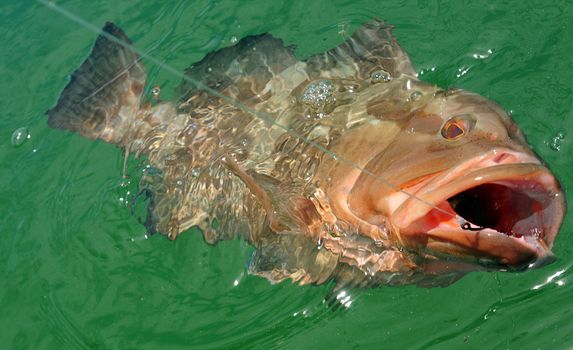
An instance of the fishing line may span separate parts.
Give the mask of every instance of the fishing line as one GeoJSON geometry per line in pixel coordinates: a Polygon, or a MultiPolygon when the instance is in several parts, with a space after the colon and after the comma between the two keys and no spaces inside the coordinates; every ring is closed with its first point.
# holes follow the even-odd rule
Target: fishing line
{"type": "MultiPolygon", "coordinates": [[[[400,188],[381,176],[373,173],[354,162],[338,155],[334,152],[315,142],[295,130],[276,122],[272,117],[263,112],[257,111],[239,101],[227,96],[203,83],[184,74],[149,54],[150,50],[146,52],[138,49],[132,45],[123,41],[104,31],[64,8],[46,0],[36,0],[37,2],[58,13],[72,21],[97,34],[102,35],[108,39],[125,48],[131,50],[139,55],[138,61],[145,57],[146,59],[159,66],[166,71],[184,80],[232,105],[265,122],[281,129],[298,139],[314,147],[330,157],[335,161],[339,161],[348,165],[364,173],[394,190],[427,205],[432,208],[456,219],[464,229],[471,227],[466,220],[443,209],[426,200],[400,188]]],[[[97,91],[89,95],[91,96],[97,93],[97,91]]]]}

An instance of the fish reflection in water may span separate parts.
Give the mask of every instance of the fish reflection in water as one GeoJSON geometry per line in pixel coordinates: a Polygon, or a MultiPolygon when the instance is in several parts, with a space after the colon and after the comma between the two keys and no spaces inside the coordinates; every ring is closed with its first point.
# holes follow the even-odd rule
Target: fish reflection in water
{"type": "Polygon", "coordinates": [[[564,215],[564,199],[557,180],[527,144],[520,129],[498,105],[474,93],[456,89],[444,90],[419,80],[407,56],[391,34],[391,27],[376,19],[361,26],[348,40],[331,50],[298,61],[292,48],[268,34],[246,37],[230,47],[212,53],[187,69],[179,91],[183,97],[176,102],[159,101],[159,88],[154,88],[154,104],[141,102],[146,82],[146,71],[124,32],[112,23],[106,23],[88,58],[73,74],[54,108],[48,111],[48,125],[114,144],[137,157],[145,154],[153,171],[146,171],[138,186],[149,195],[146,230],[175,239],[192,226],[198,226],[209,243],[240,236],[256,248],[248,270],[273,282],[289,279],[301,284],[318,284],[335,279],[339,285],[362,286],[412,284],[427,286],[447,285],[472,270],[517,270],[542,265],[552,259],[551,249],[564,215]]]}

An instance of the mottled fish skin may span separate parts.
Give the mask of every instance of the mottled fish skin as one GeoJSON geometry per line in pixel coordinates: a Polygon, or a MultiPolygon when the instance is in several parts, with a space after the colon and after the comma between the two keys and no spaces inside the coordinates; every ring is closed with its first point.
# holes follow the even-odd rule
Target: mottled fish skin
{"type": "MultiPolygon", "coordinates": [[[[192,226],[200,227],[207,243],[241,236],[256,247],[249,271],[275,282],[289,278],[301,284],[322,283],[334,279],[340,284],[361,286],[411,284],[432,286],[450,284],[468,271],[481,268],[470,262],[439,261],[432,254],[412,251],[392,222],[390,210],[375,211],[364,202],[372,186],[384,188],[376,194],[394,199],[396,188],[384,182],[403,185],[459,165],[460,160],[482,154],[497,145],[477,138],[460,152],[433,140],[445,121],[433,110],[450,96],[449,108],[477,105],[473,113],[501,113],[494,104],[469,94],[446,91],[419,81],[408,57],[391,34],[391,27],[376,19],[363,25],[345,42],[333,49],[301,61],[294,56],[294,49],[268,34],[246,37],[233,46],[211,53],[184,72],[192,80],[184,80],[179,88],[181,97],[177,103],[162,102],[153,106],[140,103],[146,76],[138,55],[116,41],[131,43],[121,29],[110,23],[106,24],[89,57],[72,76],[55,107],[48,112],[50,126],[78,132],[86,137],[114,143],[137,156],[146,155],[153,170],[145,173],[139,187],[150,195],[146,226],[150,233],[158,232],[173,239],[192,226]],[[417,164],[421,155],[429,161],[414,169],[402,166],[408,162],[417,164]],[[215,95],[191,81],[199,81],[219,94],[215,95]],[[360,170],[365,169],[384,176],[382,180],[360,170]],[[338,155],[341,159],[333,158],[325,149],[338,155]]],[[[515,125],[507,118],[504,125],[512,133],[511,140],[499,140],[501,146],[535,158],[515,125]]]]}

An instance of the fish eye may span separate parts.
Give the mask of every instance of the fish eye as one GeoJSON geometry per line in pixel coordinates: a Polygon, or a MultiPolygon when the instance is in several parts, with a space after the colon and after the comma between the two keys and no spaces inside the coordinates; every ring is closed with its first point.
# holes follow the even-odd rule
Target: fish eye
{"type": "Polygon", "coordinates": [[[475,125],[476,121],[474,116],[470,114],[465,114],[452,117],[445,122],[441,129],[441,134],[444,139],[451,141],[457,140],[459,139],[471,131],[475,125]]]}

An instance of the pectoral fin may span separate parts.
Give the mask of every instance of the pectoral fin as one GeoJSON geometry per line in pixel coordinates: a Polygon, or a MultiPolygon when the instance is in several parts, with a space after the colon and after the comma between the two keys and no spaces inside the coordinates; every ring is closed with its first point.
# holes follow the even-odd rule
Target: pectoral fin
{"type": "MultiPolygon", "coordinates": [[[[239,177],[265,210],[269,227],[272,232],[278,233],[282,233],[286,232],[306,235],[311,239],[318,239],[323,232],[322,219],[312,200],[307,198],[302,195],[302,187],[297,190],[297,186],[294,182],[288,184],[288,188],[277,180],[269,176],[251,171],[247,171],[241,168],[238,164],[231,160],[227,159],[223,162],[235,175],[239,177]]],[[[253,244],[257,245],[256,238],[253,244]]]]}

